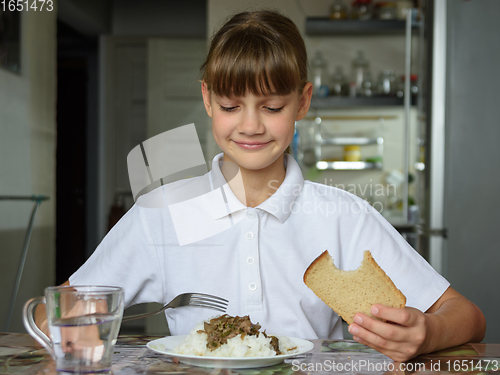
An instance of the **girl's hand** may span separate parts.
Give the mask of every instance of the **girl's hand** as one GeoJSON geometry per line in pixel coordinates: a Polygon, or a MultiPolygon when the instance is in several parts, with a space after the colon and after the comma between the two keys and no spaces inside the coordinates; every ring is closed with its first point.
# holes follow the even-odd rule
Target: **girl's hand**
{"type": "Polygon", "coordinates": [[[481,342],[485,336],[486,324],[484,316],[479,308],[456,291],[449,287],[437,301],[424,313],[416,309],[407,307],[402,309],[376,305],[372,306],[371,314],[387,322],[383,322],[360,313],[355,315],[355,322],[349,326],[349,331],[357,341],[381,352],[397,362],[404,362],[418,355],[459,345],[469,342],[481,342]]]}
{"type": "Polygon", "coordinates": [[[400,362],[406,361],[426,351],[426,346],[429,336],[429,316],[414,308],[393,308],[381,305],[373,305],[371,309],[371,314],[376,317],[385,320],[385,322],[372,318],[360,313],[356,314],[354,318],[354,322],[349,327],[349,331],[355,340],[374,349],[386,355],[395,361],[400,362]]]}
{"type": "MultiPolygon", "coordinates": [[[[69,353],[75,358],[85,359],[86,361],[95,362],[99,362],[104,354],[104,344],[100,337],[98,326],[94,324],[92,325],[86,325],[70,327],[61,327],[61,345],[64,353],[69,353]]],[[[106,300],[96,299],[90,299],[86,301],[82,300],[72,301],[73,305],[71,309],[64,315],[64,318],[76,317],[100,313],[104,314],[108,311],[106,300]]]]}

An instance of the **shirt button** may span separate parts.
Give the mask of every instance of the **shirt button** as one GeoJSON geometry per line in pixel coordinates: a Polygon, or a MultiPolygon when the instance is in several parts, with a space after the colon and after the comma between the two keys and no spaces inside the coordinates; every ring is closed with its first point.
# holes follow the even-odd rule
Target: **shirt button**
{"type": "Polygon", "coordinates": [[[248,211],[247,213],[247,217],[250,219],[254,219],[256,215],[254,211],[248,211]]]}
{"type": "Polygon", "coordinates": [[[246,238],[248,239],[252,239],[254,236],[255,235],[251,232],[249,232],[246,234],[246,238]]]}
{"type": "Polygon", "coordinates": [[[249,288],[251,291],[255,291],[257,288],[257,284],[252,282],[252,283],[249,284],[249,288]]]}
{"type": "Polygon", "coordinates": [[[246,262],[250,265],[254,263],[254,261],[255,261],[253,257],[248,257],[246,260],[246,262]]]}

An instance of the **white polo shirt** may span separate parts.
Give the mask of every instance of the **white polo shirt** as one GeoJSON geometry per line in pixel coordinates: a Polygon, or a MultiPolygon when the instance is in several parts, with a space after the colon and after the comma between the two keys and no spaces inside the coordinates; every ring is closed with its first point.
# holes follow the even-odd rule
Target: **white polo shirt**
{"type": "MultiPolygon", "coordinates": [[[[229,300],[228,315],[247,315],[270,333],[305,338],[342,338],[341,319],[303,283],[303,275],[310,263],[326,249],[338,267],[345,270],[356,269],[361,263],[364,250],[370,250],[375,259],[406,297],[408,306],[425,311],[442,295],[449,285],[400,235],[379,213],[363,200],[340,189],[303,180],[299,165],[286,153],[286,176],[284,182],[272,196],[256,208],[248,208],[237,199],[228,187],[220,184],[224,180],[219,165],[222,153],[214,159],[211,171],[203,176],[181,181],[162,187],[141,197],[104,239],[89,259],[70,279],[70,285],[94,284],[123,286],[126,305],[148,302],[166,303],[179,294],[187,292],[214,294],[229,300]],[[197,189],[205,193],[188,200],[175,198],[175,192],[193,191],[197,189]]],[[[213,310],[190,307],[165,311],[172,335],[187,334],[198,322],[218,314],[213,310]]]]}

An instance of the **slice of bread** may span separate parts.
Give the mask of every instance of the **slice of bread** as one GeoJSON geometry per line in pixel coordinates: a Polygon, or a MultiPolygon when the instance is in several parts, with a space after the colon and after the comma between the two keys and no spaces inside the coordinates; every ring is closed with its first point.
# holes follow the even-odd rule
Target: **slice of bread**
{"type": "Polygon", "coordinates": [[[380,304],[391,307],[404,308],[407,299],[396,287],[392,281],[378,265],[369,251],[365,251],[362,263],[358,269],[350,271],[339,270],[334,264],[333,260],[327,251],[325,251],[313,261],[304,274],[304,282],[315,294],[336,312],[350,325],[353,321],[354,315],[359,312],[371,316],[370,309],[373,304],[380,304]]]}

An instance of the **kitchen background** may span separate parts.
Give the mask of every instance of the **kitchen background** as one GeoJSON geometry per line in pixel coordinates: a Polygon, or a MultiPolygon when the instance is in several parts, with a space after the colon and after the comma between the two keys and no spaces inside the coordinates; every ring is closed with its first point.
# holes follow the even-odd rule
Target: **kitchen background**
{"type": "MultiPolygon", "coordinates": [[[[445,275],[456,289],[481,307],[488,321],[487,342],[500,342],[500,326],[495,319],[499,311],[499,255],[495,232],[498,222],[500,179],[498,172],[500,128],[495,108],[500,94],[498,37],[500,30],[495,17],[500,11],[500,2],[493,0],[390,1],[379,7],[365,9],[378,1],[290,0],[244,1],[215,0],[178,2],[163,0],[57,0],[54,11],[21,13],[20,65],[0,68],[0,196],[48,196],[38,208],[15,303],[11,306],[33,201],[0,200],[0,299],[0,330],[24,332],[19,312],[26,299],[41,294],[46,286],[62,283],[89,256],[107,231],[132,203],[126,163],[127,153],[142,141],[166,130],[194,122],[207,160],[218,152],[211,136],[210,122],[203,109],[198,78],[210,36],[231,14],[245,10],[268,8],[281,11],[295,22],[304,36],[311,66],[311,80],[317,84],[313,105],[307,118],[297,124],[294,152],[307,179],[343,187],[371,202],[438,271],[445,275]],[[411,68],[411,104],[401,77],[411,68]],[[409,38],[404,9],[410,5],[417,9],[410,18],[412,34],[409,38]],[[364,75],[363,85],[353,84],[353,68],[364,75]],[[341,81],[341,95],[336,95],[336,83],[341,81]],[[345,78],[335,74],[340,66],[345,78]]],[[[167,333],[162,316],[125,325],[125,332],[167,333]]],[[[154,305],[131,307],[131,310],[155,309],[154,305]]]]}

